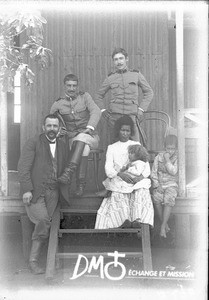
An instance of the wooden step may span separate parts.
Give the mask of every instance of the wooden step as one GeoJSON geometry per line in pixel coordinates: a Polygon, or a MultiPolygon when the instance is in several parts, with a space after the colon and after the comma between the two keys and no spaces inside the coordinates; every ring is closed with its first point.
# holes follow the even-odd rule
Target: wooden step
{"type": "Polygon", "coordinates": [[[85,208],[79,207],[74,207],[70,208],[61,208],[60,211],[61,213],[66,214],[95,214],[97,213],[97,209],[92,209],[94,208],[89,209],[84,207],[85,208]]]}
{"type": "Polygon", "coordinates": [[[141,233],[141,229],[139,228],[123,228],[125,229],[120,228],[117,228],[113,229],[60,229],[58,230],[59,234],[77,233],[95,233],[93,234],[104,233],[137,233],[137,234],[141,233]]]}
{"type": "Polygon", "coordinates": [[[102,202],[103,198],[99,197],[92,193],[93,194],[85,194],[81,197],[72,197],[74,196],[69,197],[68,201],[68,205],[64,204],[63,203],[61,210],[67,212],[67,209],[71,210],[76,209],[92,210],[97,211],[99,208],[102,202]]]}
{"type": "MultiPolygon", "coordinates": [[[[120,228],[110,229],[60,229],[60,216],[64,213],[71,213],[75,212],[74,208],[70,207],[60,209],[59,204],[56,209],[52,218],[52,222],[51,227],[49,241],[47,259],[46,272],[45,276],[47,280],[53,278],[54,274],[55,266],[55,260],[62,258],[76,258],[80,253],[71,252],[67,253],[60,253],[57,251],[58,249],[59,236],[62,236],[62,234],[78,234],[80,233],[85,234],[104,233],[108,234],[112,233],[116,234],[131,233],[136,233],[138,238],[142,238],[142,243],[139,243],[139,251],[135,252],[127,252],[127,256],[128,255],[135,257],[142,257],[143,261],[144,270],[152,270],[152,260],[150,240],[149,224],[142,224],[140,228],[128,228],[124,229],[120,228]]],[[[101,251],[103,252],[86,252],[83,254],[89,257],[96,255],[107,255],[108,252],[101,251]]],[[[84,211],[87,213],[95,213],[96,211],[95,207],[91,206],[91,209],[87,210],[82,207],[81,206],[80,211],[84,211]]],[[[76,213],[80,209],[76,208],[76,213]]],[[[84,203],[84,200],[79,202],[84,203]]],[[[96,198],[90,198],[93,199],[98,199],[96,198]]]]}
{"type": "MultiPolygon", "coordinates": [[[[93,252],[89,253],[85,252],[86,253],[78,252],[80,253],[74,252],[70,252],[66,253],[56,253],[56,258],[64,259],[69,258],[77,258],[78,256],[78,254],[83,255],[87,258],[92,258],[94,256],[98,256],[102,255],[104,257],[109,257],[107,252],[93,252]]],[[[127,257],[133,257],[142,258],[143,256],[142,252],[124,252],[123,250],[123,252],[126,256],[127,257]]]]}

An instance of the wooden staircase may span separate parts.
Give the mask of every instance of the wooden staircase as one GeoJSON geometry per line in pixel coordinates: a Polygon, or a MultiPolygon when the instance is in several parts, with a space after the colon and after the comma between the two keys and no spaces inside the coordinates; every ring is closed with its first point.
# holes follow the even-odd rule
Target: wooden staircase
{"type": "Polygon", "coordinates": [[[126,257],[137,257],[143,260],[143,264],[144,270],[152,270],[152,260],[150,243],[150,239],[149,224],[143,224],[140,228],[120,229],[122,228],[110,229],[79,228],[79,229],[72,228],[62,229],[60,227],[60,222],[64,215],[95,215],[102,201],[102,199],[93,194],[87,194],[80,198],[71,198],[69,206],[58,205],[53,215],[50,233],[48,249],[47,257],[46,272],[45,276],[47,280],[52,279],[55,273],[55,267],[56,263],[59,259],[74,258],[78,257],[78,254],[82,254],[90,258],[93,256],[97,256],[101,255],[106,256],[108,253],[103,251],[99,252],[84,253],[72,252],[63,253],[58,251],[59,247],[59,238],[61,238],[63,234],[89,234],[89,239],[93,234],[98,233],[106,235],[110,233],[135,233],[138,239],[142,239],[142,248],[139,242],[139,250],[136,252],[125,252],[126,257]]]}

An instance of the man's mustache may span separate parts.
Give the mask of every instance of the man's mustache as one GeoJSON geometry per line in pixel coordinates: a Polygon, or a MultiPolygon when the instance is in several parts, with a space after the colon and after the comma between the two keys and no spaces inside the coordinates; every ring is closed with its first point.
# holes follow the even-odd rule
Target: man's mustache
{"type": "Polygon", "coordinates": [[[51,131],[48,131],[48,135],[49,134],[53,133],[55,135],[58,133],[53,130],[49,130],[51,131]]]}

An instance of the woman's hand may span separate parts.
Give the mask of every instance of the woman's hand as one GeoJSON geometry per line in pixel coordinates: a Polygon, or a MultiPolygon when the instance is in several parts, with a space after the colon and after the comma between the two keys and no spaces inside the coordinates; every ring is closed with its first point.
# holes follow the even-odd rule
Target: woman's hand
{"type": "Polygon", "coordinates": [[[133,178],[128,174],[127,173],[119,172],[117,175],[123,180],[128,183],[132,183],[133,185],[134,181],[133,183],[133,178]]]}
{"type": "Polygon", "coordinates": [[[144,177],[142,174],[138,176],[136,176],[133,178],[132,179],[134,184],[135,184],[145,178],[144,177]]]}
{"type": "Polygon", "coordinates": [[[128,169],[127,166],[123,166],[120,170],[120,172],[123,172],[127,170],[128,169]]]}

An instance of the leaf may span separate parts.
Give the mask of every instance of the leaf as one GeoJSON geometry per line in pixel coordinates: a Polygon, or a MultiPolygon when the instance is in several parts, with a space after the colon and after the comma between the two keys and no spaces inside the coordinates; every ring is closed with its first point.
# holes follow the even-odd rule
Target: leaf
{"type": "Polygon", "coordinates": [[[22,50],[30,48],[30,45],[26,44],[23,44],[21,48],[22,50]]]}
{"type": "Polygon", "coordinates": [[[51,50],[42,46],[43,40],[43,24],[46,24],[47,22],[41,15],[39,11],[24,11],[24,7],[21,11],[14,14],[8,14],[10,13],[4,15],[0,14],[0,80],[4,82],[4,87],[7,91],[11,91],[13,87],[13,81],[16,71],[19,70],[21,75],[24,79],[26,85],[30,87],[34,81],[34,77],[35,75],[29,67],[28,65],[23,63],[25,55],[28,55],[37,62],[41,69],[48,67],[52,63],[53,59],[51,50]],[[21,34],[25,30],[26,40],[20,48],[17,47],[14,42],[14,38],[17,34],[21,34]]]}

